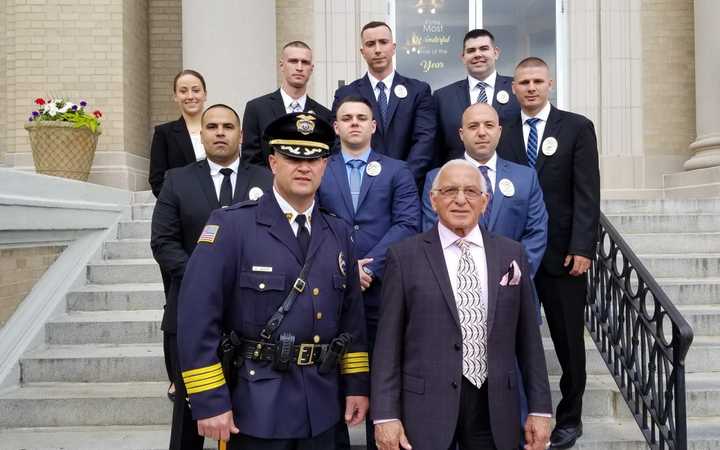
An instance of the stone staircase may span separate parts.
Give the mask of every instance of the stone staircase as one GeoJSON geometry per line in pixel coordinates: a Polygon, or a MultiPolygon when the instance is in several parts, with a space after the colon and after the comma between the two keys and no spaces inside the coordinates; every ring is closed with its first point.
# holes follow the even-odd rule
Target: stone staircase
{"type": "MultiPolygon", "coordinates": [[[[167,385],[162,354],[160,320],[164,301],[158,268],[152,258],[149,246],[150,222],[154,199],[149,192],[135,193],[131,220],[118,225],[116,239],[105,242],[102,258],[88,265],[86,285],[68,294],[66,311],[46,324],[44,343],[23,355],[21,362],[22,385],[0,391],[0,449],[162,449],[168,446],[171,406],[165,396],[167,385]]],[[[694,328],[696,337],[687,360],[688,397],[690,449],[720,449],[720,324],[720,271],[717,256],[720,252],[720,205],[719,201],[616,201],[604,203],[604,209],[631,243],[694,328]]],[[[626,450],[645,449],[646,444],[592,342],[586,339],[589,378],[584,403],[585,434],[575,448],[626,450]]],[[[547,329],[542,330],[555,403],[559,399],[558,384],[560,372],[547,329]]],[[[350,435],[354,445],[364,446],[364,434],[358,426],[350,435]]],[[[206,441],[206,448],[214,448],[213,443],[206,441]]]]}

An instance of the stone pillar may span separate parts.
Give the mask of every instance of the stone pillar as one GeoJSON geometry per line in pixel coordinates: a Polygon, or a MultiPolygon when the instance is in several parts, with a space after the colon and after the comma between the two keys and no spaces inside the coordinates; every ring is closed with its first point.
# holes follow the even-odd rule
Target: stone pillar
{"type": "Polygon", "coordinates": [[[720,77],[720,40],[717,35],[717,27],[720,22],[720,3],[716,0],[695,0],[695,65],[696,109],[696,126],[697,136],[694,142],[690,144],[689,148],[693,153],[692,157],[684,163],[684,170],[699,169],[720,166],[720,115],[717,110],[720,103],[720,90],[718,90],[718,81],[720,77]]]}
{"type": "Polygon", "coordinates": [[[208,105],[215,103],[223,103],[232,106],[242,116],[246,102],[253,98],[267,93],[277,88],[276,63],[276,18],[275,1],[232,0],[217,0],[210,3],[193,0],[182,0],[182,50],[184,67],[198,70],[206,79],[208,94],[208,105]]]}

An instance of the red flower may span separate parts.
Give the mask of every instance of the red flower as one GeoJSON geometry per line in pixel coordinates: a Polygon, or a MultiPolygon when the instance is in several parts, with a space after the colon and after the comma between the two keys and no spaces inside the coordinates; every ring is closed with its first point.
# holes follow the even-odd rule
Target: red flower
{"type": "Polygon", "coordinates": [[[36,104],[39,105],[44,105],[46,103],[44,99],[40,98],[36,98],[35,101],[36,104]]]}
{"type": "Polygon", "coordinates": [[[93,110],[93,115],[97,118],[103,117],[102,116],[102,115],[101,111],[97,110],[95,110],[94,112],[93,110]]]}

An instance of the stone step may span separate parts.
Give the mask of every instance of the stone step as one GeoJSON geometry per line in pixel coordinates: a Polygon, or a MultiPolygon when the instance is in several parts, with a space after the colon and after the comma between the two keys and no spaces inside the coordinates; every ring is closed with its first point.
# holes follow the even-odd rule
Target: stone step
{"type": "Polygon", "coordinates": [[[46,344],[56,345],[103,344],[124,344],[157,343],[162,342],[162,333],[160,326],[163,310],[138,310],[136,311],[87,311],[65,314],[53,319],[46,324],[46,344]]]}
{"type": "Polygon", "coordinates": [[[103,260],[90,263],[87,267],[87,277],[90,283],[100,284],[131,283],[161,283],[162,279],[159,268],[154,259],[129,259],[103,260]]]}
{"type": "Polygon", "coordinates": [[[126,259],[145,258],[143,259],[153,258],[152,252],[149,239],[124,239],[104,242],[103,257],[106,259],[126,259]]]}
{"type": "Polygon", "coordinates": [[[19,387],[10,388],[0,393],[0,428],[19,427],[83,426],[114,425],[145,425],[166,424],[170,423],[172,407],[166,396],[167,382],[131,382],[129,383],[32,383],[19,387]]]}
{"type": "Polygon", "coordinates": [[[667,277],[699,278],[720,276],[720,253],[689,253],[681,255],[671,254],[640,254],[638,256],[651,274],[656,278],[667,277]]]}
{"type": "Polygon", "coordinates": [[[150,202],[146,203],[136,203],[132,205],[132,216],[133,220],[151,220],[154,210],[155,202],[150,202]]]}
{"type": "Polygon", "coordinates": [[[687,306],[678,306],[679,311],[690,325],[693,331],[696,336],[720,336],[720,306],[716,305],[689,305],[687,306]]]}
{"type": "Polygon", "coordinates": [[[118,224],[117,238],[121,240],[126,239],[149,239],[151,235],[151,220],[135,220],[133,221],[120,221],[118,224]]]}
{"type": "Polygon", "coordinates": [[[626,234],[622,236],[630,246],[634,253],[638,254],[647,253],[695,253],[720,252],[720,232],[709,232],[707,233],[656,233],[626,234]]]}
{"type": "Polygon", "coordinates": [[[53,345],[31,351],[24,355],[20,361],[21,377],[24,383],[43,382],[99,382],[106,383],[113,382],[162,381],[167,379],[164,363],[162,344],[110,345],[53,345]]]}
{"type": "Polygon", "coordinates": [[[720,278],[656,278],[656,280],[669,298],[675,305],[720,305],[720,278]]]}
{"type": "MultiPolygon", "coordinates": [[[[170,425],[104,426],[19,428],[0,429],[0,449],[49,450],[90,450],[105,449],[128,450],[167,450],[170,433],[170,425]]],[[[203,449],[217,449],[217,443],[207,439],[203,449]]]]}
{"type": "Polygon", "coordinates": [[[84,286],[67,294],[67,305],[68,311],[105,311],[112,310],[116,311],[135,310],[162,309],[165,299],[162,283],[131,283],[129,284],[92,284],[84,286]]]}
{"type": "Polygon", "coordinates": [[[608,215],[609,219],[621,234],[636,233],[669,233],[716,232],[720,227],[720,214],[714,213],[695,213],[691,214],[646,214],[630,215],[616,214],[608,215]]]}
{"type": "Polygon", "coordinates": [[[720,199],[691,199],[673,200],[665,199],[647,200],[635,199],[617,200],[601,200],[601,209],[604,214],[633,214],[656,213],[678,214],[711,212],[720,213],[720,199]]]}
{"type": "MultiPolygon", "coordinates": [[[[686,390],[687,414],[688,418],[706,418],[718,416],[720,401],[720,372],[707,372],[703,373],[692,373],[686,374],[686,390]]],[[[720,428],[717,430],[720,435],[720,428]]]]}

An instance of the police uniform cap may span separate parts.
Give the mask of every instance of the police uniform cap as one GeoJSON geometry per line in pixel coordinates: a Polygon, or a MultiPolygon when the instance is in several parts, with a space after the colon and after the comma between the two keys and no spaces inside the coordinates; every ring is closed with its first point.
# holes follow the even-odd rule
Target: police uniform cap
{"type": "Polygon", "coordinates": [[[264,133],[264,138],[275,152],[296,159],[314,159],[330,156],[330,147],[335,138],[334,130],[328,122],[311,112],[295,112],[279,117],[267,126],[264,133]]]}

